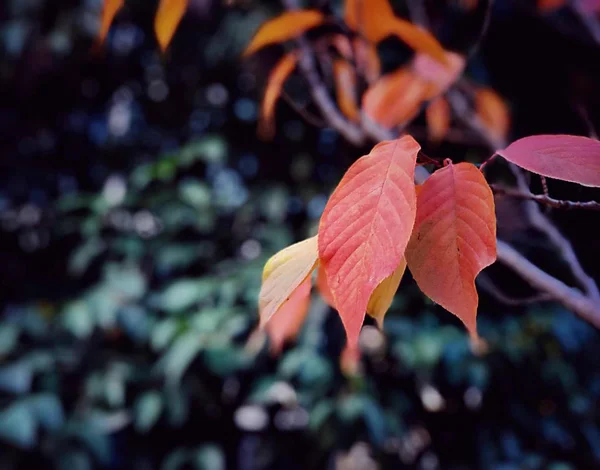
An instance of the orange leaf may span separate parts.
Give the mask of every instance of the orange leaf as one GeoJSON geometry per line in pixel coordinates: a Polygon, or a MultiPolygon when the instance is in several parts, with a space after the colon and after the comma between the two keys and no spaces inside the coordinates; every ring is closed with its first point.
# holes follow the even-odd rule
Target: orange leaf
{"type": "Polygon", "coordinates": [[[286,12],[273,19],[269,20],[261,26],[245,51],[243,55],[247,56],[268,45],[283,42],[294,38],[300,35],[306,31],[317,26],[323,22],[324,17],[321,12],[314,10],[298,10],[286,12]]]}
{"type": "Polygon", "coordinates": [[[121,10],[124,5],[124,0],[104,0],[103,10],[101,16],[101,22],[98,41],[101,45],[105,40],[111,25],[117,13],[121,10]]]}
{"type": "Polygon", "coordinates": [[[308,278],[316,266],[317,262],[317,237],[315,236],[287,247],[270,258],[265,265],[263,272],[262,284],[259,296],[259,304],[260,326],[264,327],[273,316],[292,295],[297,288],[308,278]]]}
{"type": "Polygon", "coordinates": [[[364,36],[370,42],[377,43],[394,34],[417,52],[426,53],[442,63],[446,63],[445,51],[435,37],[429,32],[422,28],[396,16],[388,0],[346,0],[344,18],[347,25],[364,36]]]}
{"type": "Polygon", "coordinates": [[[448,133],[450,127],[451,113],[450,107],[448,102],[444,97],[439,97],[430,103],[426,109],[426,117],[429,137],[432,141],[437,142],[442,141],[448,133]]]}
{"type": "Polygon", "coordinates": [[[329,307],[336,309],[332,295],[328,285],[327,278],[323,265],[319,263],[317,274],[316,285],[319,292],[322,298],[329,307]]]}
{"type": "Polygon", "coordinates": [[[418,207],[414,230],[406,252],[408,267],[421,290],[434,301],[458,317],[465,325],[473,338],[477,338],[476,319],[478,296],[475,286],[475,278],[480,271],[494,262],[496,258],[496,223],[493,194],[481,172],[471,163],[460,163],[456,165],[451,164],[437,171],[424,182],[418,196],[418,207]]]}
{"type": "Polygon", "coordinates": [[[368,89],[363,98],[362,108],[367,116],[385,128],[392,128],[402,124],[414,118],[419,112],[423,101],[430,92],[431,85],[418,77],[409,69],[402,68],[397,71],[383,77],[368,89]]]}
{"type": "Polygon", "coordinates": [[[188,0],[160,0],[154,23],[155,34],[161,49],[164,53],[170,43],[177,28],[187,8],[188,0]]]}
{"type": "Polygon", "coordinates": [[[394,272],[380,283],[371,295],[367,308],[367,313],[377,321],[378,326],[382,329],[385,315],[390,307],[396,292],[397,291],[407,265],[405,258],[402,258],[401,262],[394,272]]]}
{"type": "Polygon", "coordinates": [[[350,120],[356,121],[359,116],[359,111],[356,100],[356,78],[354,68],[350,63],[343,59],[336,59],[333,63],[333,70],[335,81],[337,99],[339,107],[343,114],[350,120]]]}
{"type": "Polygon", "coordinates": [[[396,140],[383,142],[375,146],[369,154],[359,159],[350,167],[329,199],[320,221],[318,238],[319,258],[324,267],[329,287],[347,334],[349,347],[355,347],[371,295],[378,285],[395,271],[400,264],[413,226],[416,210],[416,199],[413,178],[419,144],[409,135],[396,140]]]}
{"type": "Polygon", "coordinates": [[[487,87],[476,91],[475,96],[475,108],[482,121],[488,129],[491,135],[497,139],[505,139],[508,133],[510,125],[510,118],[508,109],[505,103],[497,93],[487,87]]]}
{"type": "Polygon", "coordinates": [[[311,280],[310,275],[296,288],[285,303],[278,309],[276,313],[266,325],[266,329],[271,339],[271,352],[276,355],[280,353],[285,342],[289,340],[295,339],[303,324],[307,314],[310,302],[311,280]]]}
{"type": "Polygon", "coordinates": [[[275,105],[282,91],[285,82],[296,66],[297,60],[296,54],[292,53],[288,53],[282,57],[270,73],[261,106],[261,110],[259,122],[259,134],[263,139],[267,140],[273,137],[275,130],[274,114],[275,112],[275,105]]]}

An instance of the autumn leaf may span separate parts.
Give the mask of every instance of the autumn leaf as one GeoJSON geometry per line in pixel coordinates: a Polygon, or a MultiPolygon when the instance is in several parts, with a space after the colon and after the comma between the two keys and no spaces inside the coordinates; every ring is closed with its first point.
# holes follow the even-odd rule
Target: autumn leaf
{"type": "Polygon", "coordinates": [[[355,53],[355,60],[357,69],[364,77],[369,84],[373,83],[381,76],[381,63],[376,46],[360,38],[355,38],[353,42],[355,53]]]}
{"type": "Polygon", "coordinates": [[[419,112],[424,99],[430,94],[429,90],[431,86],[428,82],[420,79],[409,68],[402,68],[383,77],[368,89],[363,97],[362,108],[366,116],[386,128],[392,128],[402,124],[414,118],[419,112]]]}
{"type": "Polygon", "coordinates": [[[269,20],[261,26],[253,38],[243,55],[247,56],[266,46],[282,42],[293,39],[310,29],[315,27],[323,23],[324,17],[321,12],[314,10],[300,10],[286,12],[273,19],[269,20]]]}
{"type": "Polygon", "coordinates": [[[357,120],[359,116],[359,110],[357,104],[357,99],[356,95],[357,91],[356,78],[354,68],[349,62],[344,59],[336,59],[333,63],[333,69],[337,99],[339,107],[343,114],[349,119],[353,121],[357,120]]]}
{"type": "Polygon", "coordinates": [[[318,291],[322,298],[329,307],[336,309],[331,291],[330,291],[325,270],[322,264],[319,264],[317,272],[316,286],[318,291]]]}
{"type": "Polygon", "coordinates": [[[259,135],[266,140],[270,139],[274,136],[275,128],[275,122],[274,118],[276,102],[282,91],[285,82],[296,66],[298,56],[294,53],[288,53],[282,57],[272,70],[269,76],[262,103],[259,121],[259,135]]]}
{"type": "Polygon", "coordinates": [[[442,94],[450,88],[458,79],[462,73],[466,64],[466,58],[458,53],[446,52],[446,65],[443,65],[426,54],[417,54],[413,60],[411,67],[416,76],[430,84],[429,94],[424,97],[426,101],[442,94]]]}
{"type": "Polygon", "coordinates": [[[371,42],[377,43],[392,35],[396,36],[417,52],[428,54],[442,63],[446,63],[445,51],[435,37],[429,32],[422,28],[396,16],[388,0],[346,0],[344,15],[345,22],[350,28],[358,32],[371,42]]]}
{"type": "Polygon", "coordinates": [[[414,230],[406,251],[407,264],[420,289],[435,302],[458,317],[465,325],[473,338],[477,338],[476,319],[478,296],[475,286],[475,278],[480,271],[494,262],[496,258],[496,224],[493,194],[481,172],[471,163],[460,163],[455,165],[451,164],[437,171],[426,180],[418,194],[417,213],[414,230]]]}
{"type": "Polygon", "coordinates": [[[430,103],[426,109],[426,116],[428,135],[430,139],[435,142],[440,142],[445,138],[450,128],[451,112],[450,106],[447,100],[443,97],[439,97],[430,103]]]}
{"type": "Polygon", "coordinates": [[[101,22],[98,40],[98,44],[103,44],[105,40],[111,25],[117,13],[121,10],[124,5],[124,0],[104,0],[103,8],[101,16],[101,22]]]}
{"type": "Polygon", "coordinates": [[[488,88],[482,88],[475,91],[475,109],[477,114],[492,136],[496,139],[505,139],[508,133],[510,125],[510,117],[508,109],[504,101],[495,91],[488,88]]]}
{"type": "Polygon", "coordinates": [[[271,340],[271,352],[276,355],[280,353],[285,342],[296,338],[303,325],[309,308],[311,287],[311,278],[309,275],[293,292],[285,302],[279,308],[276,313],[266,325],[266,330],[271,340]]]}
{"type": "Polygon", "coordinates": [[[361,352],[358,346],[351,346],[348,342],[340,354],[340,368],[343,373],[348,376],[352,376],[358,374],[360,370],[360,366],[361,352]]]}
{"type": "Polygon", "coordinates": [[[522,138],[512,143],[506,149],[496,152],[507,160],[529,171],[545,176],[557,179],[581,184],[585,186],[600,187],[600,141],[582,136],[564,135],[538,135],[522,138]]]}
{"type": "Polygon", "coordinates": [[[392,303],[395,294],[399,286],[407,265],[405,258],[402,258],[400,264],[393,273],[382,281],[372,293],[367,306],[367,313],[377,321],[378,326],[382,329],[384,318],[392,303]]]}
{"type": "Polygon", "coordinates": [[[383,142],[375,146],[369,154],[360,158],[350,167],[329,199],[320,221],[318,239],[319,258],[324,268],[330,290],[346,331],[350,347],[355,347],[371,295],[378,285],[395,271],[400,264],[413,226],[416,210],[416,199],[413,178],[419,144],[409,135],[396,140],[383,142]]]}
{"type": "Polygon", "coordinates": [[[188,0],[160,0],[154,23],[154,27],[157,40],[162,51],[164,52],[170,43],[177,28],[187,8],[188,0]]]}
{"type": "Polygon", "coordinates": [[[265,265],[263,272],[262,284],[259,296],[259,304],[260,326],[264,327],[292,295],[297,288],[308,278],[316,266],[317,262],[317,237],[315,236],[287,247],[270,258],[265,265]]]}

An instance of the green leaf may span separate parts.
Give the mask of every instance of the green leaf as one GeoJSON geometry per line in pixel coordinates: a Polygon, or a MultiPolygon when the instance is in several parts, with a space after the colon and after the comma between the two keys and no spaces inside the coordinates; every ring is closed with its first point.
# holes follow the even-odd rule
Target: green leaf
{"type": "Polygon", "coordinates": [[[135,413],[134,424],[137,431],[141,433],[147,433],[156,424],[163,410],[163,399],[160,393],[155,391],[151,391],[140,396],[137,400],[135,406],[135,413]]]}
{"type": "Polygon", "coordinates": [[[20,401],[10,406],[6,409],[0,412],[0,440],[21,448],[31,448],[36,444],[37,426],[34,415],[29,405],[25,402],[20,401]]]}

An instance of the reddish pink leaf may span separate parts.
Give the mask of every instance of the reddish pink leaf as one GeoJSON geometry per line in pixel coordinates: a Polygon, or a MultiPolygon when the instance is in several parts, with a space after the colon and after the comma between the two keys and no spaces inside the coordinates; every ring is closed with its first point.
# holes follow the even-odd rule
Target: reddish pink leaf
{"type": "Polygon", "coordinates": [[[351,347],[348,342],[341,353],[340,358],[340,368],[343,373],[348,376],[352,376],[358,374],[360,370],[360,366],[361,352],[358,346],[351,347]]]}
{"type": "Polygon", "coordinates": [[[323,265],[319,264],[317,275],[316,285],[319,292],[322,298],[329,307],[336,309],[332,295],[328,285],[327,278],[323,265]]]}
{"type": "Polygon", "coordinates": [[[308,30],[319,25],[323,22],[324,17],[321,12],[314,10],[299,10],[286,12],[268,21],[261,26],[245,51],[243,56],[247,56],[266,46],[282,42],[293,39],[308,30]]]}
{"type": "Polygon", "coordinates": [[[435,302],[439,304],[462,320],[472,336],[476,338],[476,319],[478,296],[475,286],[475,278],[480,271],[496,260],[496,224],[493,194],[481,172],[471,163],[460,163],[456,165],[451,164],[437,171],[425,181],[418,194],[417,213],[414,230],[406,251],[408,267],[421,290],[435,302]]]}
{"type": "Polygon", "coordinates": [[[416,198],[413,180],[417,154],[421,147],[411,136],[405,136],[399,139],[380,143],[374,147],[370,154],[359,159],[348,170],[328,201],[320,222],[318,238],[319,256],[325,270],[328,284],[346,331],[350,348],[355,348],[371,294],[382,281],[393,273],[400,264],[413,227],[416,210],[416,198]]]}
{"type": "Polygon", "coordinates": [[[581,184],[585,186],[600,187],[600,141],[586,137],[567,135],[538,135],[523,138],[516,141],[497,153],[509,161],[529,171],[545,176],[557,179],[581,184]]]}
{"type": "Polygon", "coordinates": [[[276,313],[266,325],[266,329],[271,339],[271,352],[276,355],[280,353],[283,346],[286,341],[295,339],[302,327],[308,311],[310,301],[311,283],[310,275],[296,288],[285,303],[278,309],[276,313]]]}

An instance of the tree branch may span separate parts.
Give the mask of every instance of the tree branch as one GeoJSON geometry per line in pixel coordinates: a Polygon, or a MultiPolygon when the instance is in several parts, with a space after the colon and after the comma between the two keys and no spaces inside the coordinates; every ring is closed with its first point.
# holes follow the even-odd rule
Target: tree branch
{"type": "MultiPolygon", "coordinates": [[[[594,282],[583,270],[570,243],[540,211],[538,206],[532,202],[528,206],[535,208],[529,210],[533,224],[547,235],[550,240],[557,248],[569,266],[574,275],[586,290],[587,296],[548,274],[533,264],[508,243],[498,240],[497,247],[497,259],[508,266],[532,286],[545,295],[550,296],[595,326],[600,328],[600,295],[594,282]]],[[[299,67],[310,87],[312,98],[326,121],[350,142],[356,145],[361,145],[367,136],[377,142],[398,137],[399,133],[384,128],[363,115],[359,126],[347,121],[340,112],[315,68],[313,53],[306,39],[302,38],[298,42],[301,51],[299,67]]],[[[490,134],[486,127],[476,114],[472,112],[467,99],[458,87],[449,91],[446,96],[456,116],[470,129],[478,133],[493,151],[506,147],[506,142],[490,134]]],[[[429,172],[422,166],[417,166],[415,174],[415,181],[420,184],[429,176],[429,172]]],[[[282,0],[285,7],[290,10],[298,9],[297,0],[282,0]]]]}
{"type": "Polygon", "coordinates": [[[541,205],[561,209],[584,209],[600,211],[600,203],[593,201],[581,202],[555,199],[549,196],[534,194],[530,192],[525,192],[512,188],[507,188],[499,185],[491,184],[491,187],[494,193],[508,196],[520,199],[533,201],[541,205]]]}

